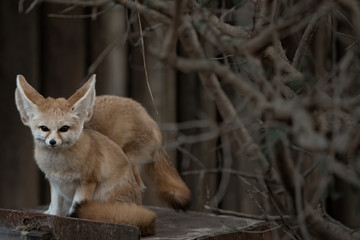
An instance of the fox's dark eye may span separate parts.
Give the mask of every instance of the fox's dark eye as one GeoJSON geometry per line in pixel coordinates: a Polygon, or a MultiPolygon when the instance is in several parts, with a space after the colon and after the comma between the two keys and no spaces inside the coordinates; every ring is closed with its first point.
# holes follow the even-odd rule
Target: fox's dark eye
{"type": "Polygon", "coordinates": [[[47,132],[49,131],[49,128],[45,126],[41,126],[39,127],[42,131],[47,132]]]}
{"type": "Polygon", "coordinates": [[[69,128],[70,127],[65,125],[63,126],[58,130],[61,132],[67,132],[69,128]]]}

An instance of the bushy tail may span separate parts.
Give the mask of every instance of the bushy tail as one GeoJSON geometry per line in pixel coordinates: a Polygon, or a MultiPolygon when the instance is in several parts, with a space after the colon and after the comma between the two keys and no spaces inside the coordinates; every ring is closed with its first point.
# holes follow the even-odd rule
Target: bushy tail
{"type": "Polygon", "coordinates": [[[186,210],[188,206],[190,198],[190,191],[177,172],[170,160],[169,156],[164,148],[156,150],[152,153],[153,161],[149,163],[144,164],[143,168],[144,172],[153,182],[156,189],[157,194],[161,200],[167,203],[171,208],[177,209],[186,210]]]}
{"type": "Polygon", "coordinates": [[[83,218],[85,219],[101,221],[135,226],[139,227],[141,232],[141,236],[155,235],[156,231],[156,224],[155,222],[157,217],[155,213],[136,204],[122,203],[117,202],[115,203],[100,203],[92,201],[86,201],[80,203],[76,206],[74,214],[71,215],[71,217],[83,218]]]}

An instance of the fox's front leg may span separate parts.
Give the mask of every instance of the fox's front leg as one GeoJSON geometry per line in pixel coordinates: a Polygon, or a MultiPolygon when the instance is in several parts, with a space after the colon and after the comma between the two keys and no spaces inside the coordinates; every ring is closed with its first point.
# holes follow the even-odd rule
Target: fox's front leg
{"type": "Polygon", "coordinates": [[[64,200],[64,199],[60,194],[54,184],[50,182],[51,200],[48,210],[44,212],[45,214],[60,215],[64,215],[65,213],[63,208],[64,200]]]}
{"type": "Polygon", "coordinates": [[[91,200],[93,196],[93,195],[96,185],[95,183],[88,183],[84,184],[81,184],[76,188],[73,200],[69,211],[68,216],[74,216],[77,205],[87,200],[91,200]]]}

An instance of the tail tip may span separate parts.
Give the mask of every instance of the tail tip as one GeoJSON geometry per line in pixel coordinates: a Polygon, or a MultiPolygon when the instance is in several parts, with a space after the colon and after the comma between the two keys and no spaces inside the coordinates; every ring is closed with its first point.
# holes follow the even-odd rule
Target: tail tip
{"type": "Polygon", "coordinates": [[[156,216],[151,222],[151,223],[144,226],[139,227],[140,231],[140,235],[143,236],[151,236],[156,235],[156,216]]]}
{"type": "Polygon", "coordinates": [[[187,200],[184,202],[174,201],[170,203],[171,208],[175,209],[177,211],[182,211],[186,212],[189,208],[190,206],[190,202],[191,201],[187,200]]]}
{"type": "Polygon", "coordinates": [[[183,191],[182,194],[176,194],[173,192],[163,192],[159,194],[161,199],[168,204],[168,206],[178,211],[180,210],[185,212],[189,209],[190,203],[190,191],[186,191],[186,195],[183,191]]]}

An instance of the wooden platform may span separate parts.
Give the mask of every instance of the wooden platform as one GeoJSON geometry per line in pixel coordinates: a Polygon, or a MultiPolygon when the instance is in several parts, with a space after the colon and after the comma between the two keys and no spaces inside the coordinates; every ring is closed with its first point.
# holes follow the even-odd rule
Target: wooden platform
{"type": "Polygon", "coordinates": [[[269,224],[259,221],[248,219],[234,217],[224,216],[194,212],[190,211],[185,213],[183,212],[176,212],[170,209],[154,207],[149,208],[158,214],[157,225],[157,234],[154,236],[143,238],[148,240],[183,239],[208,239],[221,240],[236,239],[241,240],[270,239],[269,234],[263,233],[256,233],[259,232],[263,232],[263,230],[269,229],[269,224]]]}
{"type": "MultiPolygon", "coordinates": [[[[117,239],[127,239],[131,240],[140,238],[140,233],[138,228],[130,226],[63,217],[48,215],[36,212],[14,210],[0,209],[0,240],[27,239],[57,239],[61,240],[72,239],[80,240],[117,239]]],[[[155,207],[148,207],[158,214],[157,225],[157,234],[154,236],[142,238],[148,240],[155,240],[170,239],[177,240],[208,239],[218,240],[239,239],[254,240],[271,239],[271,234],[268,234],[269,224],[259,221],[241,218],[222,216],[193,212],[176,212],[170,209],[155,207]]]]}

